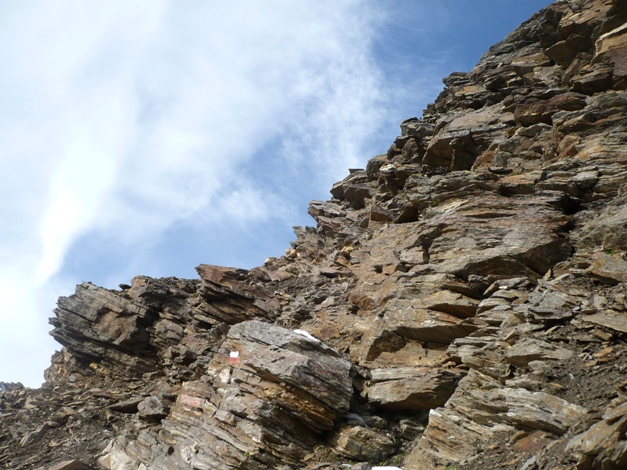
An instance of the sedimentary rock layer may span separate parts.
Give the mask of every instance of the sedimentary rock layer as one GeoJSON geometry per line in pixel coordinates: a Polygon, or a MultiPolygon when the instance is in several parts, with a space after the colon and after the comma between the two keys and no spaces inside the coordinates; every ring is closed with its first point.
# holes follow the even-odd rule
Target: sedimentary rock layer
{"type": "Polygon", "coordinates": [[[16,384],[0,386],[0,464],[6,468],[209,469],[367,468],[380,462],[408,469],[478,469],[627,468],[627,347],[627,194],[627,7],[619,0],[559,1],[537,14],[486,53],[473,71],[447,76],[444,90],[420,118],[407,119],[387,153],[371,159],[364,170],[354,170],[331,189],[332,200],[311,202],[309,210],[317,226],[296,229],[296,239],[284,255],[251,270],[200,265],[198,280],[136,278],[116,291],[82,283],[73,295],[59,300],[51,333],[64,347],[54,357],[41,390],[27,390],[16,384]]]}

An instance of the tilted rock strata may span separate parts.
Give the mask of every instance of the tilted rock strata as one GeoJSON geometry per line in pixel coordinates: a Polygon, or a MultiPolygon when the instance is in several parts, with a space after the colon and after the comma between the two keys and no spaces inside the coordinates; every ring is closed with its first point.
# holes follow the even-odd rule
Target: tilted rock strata
{"type": "Polygon", "coordinates": [[[447,87],[421,117],[407,120],[390,149],[332,187],[332,201],[313,201],[308,209],[318,226],[295,229],[297,239],[283,256],[251,270],[199,265],[200,280],[138,278],[114,291],[83,283],[71,297],[59,299],[52,335],[65,347],[55,355],[44,388],[33,391],[14,386],[0,394],[0,464],[9,468],[50,468],[57,463],[65,468],[332,468],[361,468],[381,462],[409,469],[445,468],[623,468],[627,466],[626,352],[627,316],[627,217],[625,188],[627,184],[627,6],[619,0],[556,1],[491,49],[470,73],[454,73],[443,81],[447,87]]]}
{"type": "Polygon", "coordinates": [[[322,343],[277,326],[257,321],[246,321],[233,326],[226,337],[223,348],[207,366],[207,374],[184,384],[157,429],[144,430],[145,437],[132,441],[123,436],[119,437],[99,463],[112,467],[112,456],[123,456],[137,466],[149,468],[277,468],[283,463],[298,464],[319,439],[321,433],[332,429],[338,416],[348,412],[352,389],[351,364],[322,343]]]}

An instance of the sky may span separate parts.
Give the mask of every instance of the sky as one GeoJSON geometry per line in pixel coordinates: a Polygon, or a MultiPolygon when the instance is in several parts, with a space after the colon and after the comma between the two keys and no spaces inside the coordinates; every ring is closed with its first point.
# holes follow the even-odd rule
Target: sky
{"type": "Polygon", "coordinates": [[[250,268],[261,265],[267,257],[280,257],[294,238],[292,227],[316,224],[306,213],[310,200],[328,200],[331,185],[347,176],[349,168],[364,168],[369,159],[386,151],[399,133],[402,120],[419,115],[443,88],[442,78],[455,71],[469,71],[489,47],[550,2],[537,0],[300,0],[233,1],[203,0],[25,0],[20,2],[0,1],[0,303],[0,380],[39,388],[52,354],[61,347],[50,338],[48,321],[58,297],[72,294],[77,284],[87,281],[112,289],[136,276],[197,278],[194,268],[201,263],[250,268]]]}

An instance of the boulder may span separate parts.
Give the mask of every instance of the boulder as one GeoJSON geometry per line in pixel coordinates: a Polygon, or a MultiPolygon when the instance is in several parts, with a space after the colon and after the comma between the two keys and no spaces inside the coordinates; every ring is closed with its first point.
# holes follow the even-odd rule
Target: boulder
{"type": "Polygon", "coordinates": [[[389,437],[370,428],[359,426],[342,425],[331,437],[330,443],[336,451],[344,455],[353,460],[373,462],[379,462],[383,460],[396,450],[396,446],[393,440],[389,437]]]}
{"type": "Polygon", "coordinates": [[[566,361],[574,356],[573,351],[559,346],[535,339],[527,338],[518,342],[511,348],[506,351],[505,356],[506,360],[511,364],[518,367],[527,367],[531,361],[542,361],[551,360],[566,361]]]}
{"type": "Polygon", "coordinates": [[[593,262],[585,271],[586,274],[602,282],[613,284],[623,283],[627,282],[627,263],[620,254],[612,253],[609,249],[607,253],[597,253],[592,257],[593,262]]]}
{"type": "Polygon", "coordinates": [[[403,368],[375,369],[371,371],[371,379],[364,392],[369,402],[382,409],[389,410],[426,410],[441,406],[447,401],[454,391],[459,380],[464,376],[465,372],[459,369],[428,368],[422,367],[415,368],[405,367],[403,368]]]}

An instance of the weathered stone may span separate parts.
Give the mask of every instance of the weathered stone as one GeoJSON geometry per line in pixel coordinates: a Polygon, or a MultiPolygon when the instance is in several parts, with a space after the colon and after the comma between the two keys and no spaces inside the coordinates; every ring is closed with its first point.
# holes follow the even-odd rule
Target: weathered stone
{"type": "Polygon", "coordinates": [[[596,49],[595,60],[600,62],[605,58],[609,59],[612,64],[612,75],[615,88],[620,89],[627,89],[627,28],[626,23],[600,36],[596,43],[596,49]]]}
{"type": "Polygon", "coordinates": [[[237,365],[248,368],[257,374],[275,381],[286,383],[308,394],[312,394],[312,398],[321,402],[335,412],[347,410],[352,392],[352,380],[350,376],[350,363],[341,357],[338,353],[321,342],[282,328],[256,321],[237,324],[229,330],[227,346],[230,350],[239,352],[237,365]]]}
{"type": "Polygon", "coordinates": [[[513,123],[513,115],[504,114],[499,106],[493,106],[463,114],[455,118],[440,131],[431,141],[423,158],[423,163],[433,166],[441,166],[450,167],[455,170],[461,170],[470,169],[483,147],[483,143],[503,135],[506,128],[513,123]]]}
{"type": "Polygon", "coordinates": [[[571,358],[575,354],[570,350],[543,341],[527,338],[518,342],[510,349],[505,353],[505,357],[508,362],[518,367],[526,367],[532,361],[536,361],[557,360],[564,361],[571,358]]]}
{"type": "Polygon", "coordinates": [[[627,260],[626,262],[620,254],[596,253],[593,257],[593,262],[590,267],[585,270],[585,273],[603,282],[614,284],[627,282],[627,260]]]}
{"type": "Polygon", "coordinates": [[[168,415],[171,405],[158,397],[152,396],[144,399],[137,406],[138,416],[143,419],[150,420],[159,420],[164,418],[168,415]]]}
{"type": "Polygon", "coordinates": [[[585,316],[584,315],[583,321],[608,328],[623,333],[627,333],[627,312],[622,312],[608,311],[585,316]]]}
{"type": "Polygon", "coordinates": [[[368,401],[378,407],[389,410],[423,410],[442,406],[452,394],[458,381],[465,375],[463,371],[456,369],[436,369],[424,368],[410,368],[376,369],[371,372],[371,381],[365,391],[368,401]]]}
{"type": "Polygon", "coordinates": [[[203,298],[208,302],[199,309],[206,316],[213,318],[218,322],[225,322],[230,324],[254,318],[274,319],[279,306],[269,293],[259,286],[251,287],[244,282],[248,271],[232,268],[226,268],[208,265],[200,265],[196,269],[203,281],[201,288],[203,298]]]}
{"type": "Polygon", "coordinates": [[[371,221],[387,223],[387,222],[391,222],[394,218],[393,214],[386,210],[376,205],[372,204],[370,207],[370,219],[371,221]]]}
{"type": "Polygon", "coordinates": [[[474,316],[478,304],[478,300],[468,297],[462,294],[456,293],[447,290],[443,290],[435,293],[424,299],[424,303],[428,309],[435,310],[451,314],[463,318],[474,316]]]}
{"type": "Polygon", "coordinates": [[[459,386],[444,408],[438,408],[430,412],[430,423],[419,445],[413,452],[408,462],[418,463],[422,458],[435,463],[444,461],[457,462],[467,459],[483,449],[500,436],[511,434],[513,429],[519,428],[546,431],[560,435],[565,433],[568,428],[578,422],[587,413],[586,409],[543,392],[531,392],[525,389],[504,387],[497,381],[471,370],[466,378],[461,380],[459,386]],[[445,436],[456,436],[452,440],[445,436]]]}
{"type": "Polygon", "coordinates": [[[51,321],[55,328],[51,333],[58,341],[80,357],[90,360],[101,360],[108,356],[113,363],[126,362],[125,373],[142,373],[155,367],[153,359],[146,357],[150,349],[145,322],[149,324],[152,316],[148,309],[129,300],[118,296],[113,292],[85,282],[77,288],[76,294],[58,299],[59,306],[55,311],[57,317],[51,321]],[[103,345],[108,343],[109,349],[103,345]]]}
{"type": "Polygon", "coordinates": [[[610,408],[605,414],[602,421],[597,422],[587,430],[573,437],[568,443],[565,451],[575,454],[580,467],[589,466],[593,468],[618,468],[627,462],[627,446],[624,437],[627,430],[627,405],[621,397],[610,404],[610,408]]]}
{"type": "Polygon", "coordinates": [[[585,224],[581,229],[581,236],[577,239],[580,246],[588,248],[602,248],[606,250],[627,250],[627,233],[624,229],[625,224],[627,224],[627,208],[619,206],[607,207],[600,215],[593,220],[585,224]]]}
{"type": "Polygon", "coordinates": [[[331,190],[331,194],[337,199],[341,200],[345,200],[355,209],[359,209],[365,207],[365,200],[371,198],[373,194],[366,171],[362,170],[355,170],[346,178],[340,182],[335,184],[331,190]]]}
{"type": "Polygon", "coordinates": [[[51,466],[46,469],[48,470],[86,470],[90,469],[90,466],[76,459],[71,459],[73,460],[68,460],[60,462],[51,466]]]}
{"type": "Polygon", "coordinates": [[[490,376],[501,379],[510,375],[510,366],[504,360],[504,350],[493,336],[473,336],[475,335],[456,339],[449,347],[447,351],[450,358],[457,362],[490,376]]]}
{"type": "Polygon", "coordinates": [[[573,182],[577,185],[580,190],[584,191],[591,190],[599,179],[598,171],[594,170],[578,172],[573,178],[573,182]]]}
{"type": "Polygon", "coordinates": [[[514,113],[514,117],[517,123],[528,126],[541,123],[548,124],[552,123],[551,116],[560,110],[570,111],[582,109],[586,106],[585,97],[575,93],[565,93],[556,96],[545,101],[537,101],[533,103],[518,105],[514,113]]]}
{"type": "Polygon", "coordinates": [[[545,50],[547,56],[562,66],[567,66],[575,56],[582,48],[582,45],[587,42],[584,37],[578,36],[570,37],[567,40],[561,40],[545,50]]]}
{"type": "Polygon", "coordinates": [[[577,300],[566,293],[551,290],[533,292],[529,297],[530,306],[526,307],[518,307],[516,310],[520,312],[524,311],[525,314],[537,321],[546,321],[565,320],[574,316],[574,308],[577,304],[577,300]]]}
{"type": "Polygon", "coordinates": [[[19,382],[14,383],[12,382],[0,382],[0,393],[9,392],[7,391],[22,389],[24,388],[23,384],[19,382]]]}
{"type": "Polygon", "coordinates": [[[138,411],[138,405],[144,401],[145,397],[135,397],[131,398],[111,404],[109,407],[112,411],[116,411],[124,413],[134,413],[138,411]]]}
{"type": "Polygon", "coordinates": [[[416,469],[433,469],[463,461],[476,454],[478,450],[475,446],[485,445],[485,449],[498,439],[515,431],[513,427],[499,423],[494,423],[487,420],[476,422],[459,413],[448,408],[437,408],[430,411],[429,416],[428,436],[423,435],[415,449],[408,455],[405,461],[405,468],[416,469]]]}
{"type": "Polygon", "coordinates": [[[21,447],[28,446],[42,439],[44,435],[49,428],[49,425],[45,424],[38,426],[34,431],[28,432],[20,439],[19,443],[21,447]]]}
{"type": "Polygon", "coordinates": [[[103,455],[98,460],[99,465],[106,469],[133,470],[138,468],[137,462],[124,452],[123,448],[126,443],[126,438],[120,438],[116,440],[112,440],[109,444],[103,451],[103,455]]]}
{"type": "Polygon", "coordinates": [[[332,436],[330,442],[334,449],[344,455],[352,459],[374,462],[379,462],[394,452],[396,447],[392,439],[369,428],[360,426],[354,426],[342,425],[332,436]]]}
{"type": "Polygon", "coordinates": [[[569,256],[571,251],[568,241],[558,235],[565,221],[559,213],[546,210],[539,201],[535,209],[529,200],[523,208],[516,200],[507,202],[489,196],[475,202],[455,200],[438,208],[430,221],[430,225],[439,227],[444,236],[434,237],[429,249],[430,261],[438,271],[446,271],[466,279],[470,274],[481,275],[485,274],[511,276],[517,274],[543,275],[552,264],[569,256]],[[494,239],[500,242],[493,244],[494,239]]]}
{"type": "Polygon", "coordinates": [[[342,359],[339,354],[316,339],[266,323],[252,321],[238,324],[231,328],[227,337],[225,360],[219,357],[209,366],[215,377],[212,387],[200,382],[187,384],[164,423],[164,429],[186,429],[187,438],[183,442],[192,443],[201,439],[209,444],[190,453],[187,447],[181,448],[181,459],[193,465],[202,465],[218,456],[239,465],[268,465],[277,459],[266,461],[260,446],[269,446],[276,455],[289,462],[299,461],[304,456],[320,432],[331,429],[338,414],[347,412],[352,390],[352,380],[350,376],[350,363],[342,359]],[[201,412],[190,421],[189,410],[201,412]],[[200,435],[195,431],[196,427],[204,429],[200,435]]]}
{"type": "Polygon", "coordinates": [[[476,328],[455,316],[442,312],[427,309],[417,308],[410,302],[394,299],[386,304],[386,330],[395,332],[404,337],[425,342],[440,343],[448,344],[458,337],[466,336],[476,328]]]}
{"type": "Polygon", "coordinates": [[[412,441],[419,437],[424,432],[425,426],[414,421],[407,419],[402,419],[399,423],[399,429],[401,433],[402,438],[408,440],[412,441]]]}
{"type": "Polygon", "coordinates": [[[553,441],[551,434],[541,431],[534,431],[517,441],[516,442],[513,447],[515,450],[530,454],[537,454],[553,441]]]}

